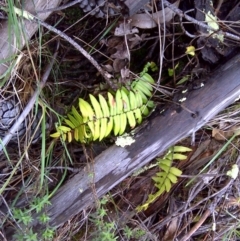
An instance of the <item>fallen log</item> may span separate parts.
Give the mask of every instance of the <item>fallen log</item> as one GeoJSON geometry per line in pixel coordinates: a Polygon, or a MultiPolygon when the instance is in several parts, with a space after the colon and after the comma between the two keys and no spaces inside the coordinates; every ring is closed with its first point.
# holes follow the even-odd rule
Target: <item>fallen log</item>
{"type": "MultiPolygon", "coordinates": [[[[195,132],[204,125],[217,114],[233,102],[240,94],[240,83],[239,79],[240,73],[240,54],[239,54],[216,70],[208,77],[202,80],[205,84],[199,89],[190,91],[185,98],[180,111],[176,111],[176,105],[172,105],[164,114],[156,113],[155,117],[149,117],[141,126],[134,136],[135,142],[131,145],[124,148],[114,145],[96,157],[91,167],[85,168],[77,174],[58,190],[56,194],[51,200],[52,205],[48,207],[47,212],[51,219],[49,224],[54,227],[59,226],[84,209],[93,204],[96,199],[101,197],[135,171],[145,165],[158,155],[184,138],[195,132]],[[94,175],[90,174],[94,171],[94,175]]],[[[41,226],[36,221],[34,224],[36,230],[40,230],[41,226]]]]}

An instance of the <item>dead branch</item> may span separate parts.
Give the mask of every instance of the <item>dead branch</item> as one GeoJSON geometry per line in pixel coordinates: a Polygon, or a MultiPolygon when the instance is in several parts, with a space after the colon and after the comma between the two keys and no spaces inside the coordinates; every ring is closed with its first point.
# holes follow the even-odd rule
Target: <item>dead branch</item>
{"type": "MultiPolygon", "coordinates": [[[[174,5],[169,3],[167,0],[163,0],[163,2],[164,6],[169,8],[177,14],[182,18],[184,17],[186,19],[191,22],[204,28],[212,31],[216,33],[224,36],[229,38],[230,39],[235,40],[239,42],[240,42],[240,37],[231,33],[227,32],[225,32],[221,30],[216,31],[216,29],[215,29],[210,26],[191,17],[186,14],[174,5]]],[[[190,37],[192,36],[190,35],[189,35],[190,37]]]]}
{"type": "Polygon", "coordinates": [[[57,45],[57,49],[53,56],[52,60],[51,61],[46,68],[39,85],[37,89],[35,91],[33,95],[26,106],[21,114],[18,118],[17,120],[9,130],[8,132],[1,142],[0,147],[0,153],[3,149],[11,139],[14,134],[19,128],[19,127],[21,124],[26,118],[34,106],[38,97],[46,82],[49,76],[52,69],[52,67],[56,59],[58,52],[58,47],[57,45]]]}

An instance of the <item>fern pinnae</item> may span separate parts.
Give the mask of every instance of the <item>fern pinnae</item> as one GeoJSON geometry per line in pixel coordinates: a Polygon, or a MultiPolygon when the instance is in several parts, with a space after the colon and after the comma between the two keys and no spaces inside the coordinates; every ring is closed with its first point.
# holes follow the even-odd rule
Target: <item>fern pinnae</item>
{"type": "Polygon", "coordinates": [[[136,124],[136,120],[133,112],[133,108],[132,110],[131,107],[132,106],[130,98],[130,93],[128,96],[123,88],[122,90],[121,88],[122,99],[123,103],[124,111],[126,114],[128,121],[129,124],[131,128],[134,128],[136,124]]]}
{"type": "Polygon", "coordinates": [[[71,130],[71,128],[70,127],[62,126],[57,127],[60,128],[58,129],[64,133],[70,132],[71,130]]]}
{"type": "Polygon", "coordinates": [[[69,113],[68,118],[71,120],[65,119],[65,123],[73,129],[75,129],[78,125],[78,123],[74,121],[76,121],[69,113]]]}
{"type": "Polygon", "coordinates": [[[137,99],[133,92],[131,91],[129,91],[129,98],[132,111],[133,110],[137,109],[138,105],[137,107],[137,99]]]}
{"type": "Polygon", "coordinates": [[[130,100],[129,102],[129,97],[126,93],[124,89],[125,88],[122,88],[120,89],[123,103],[123,111],[126,112],[127,112],[131,111],[130,100]]]}
{"type": "Polygon", "coordinates": [[[109,111],[109,107],[106,100],[105,99],[100,93],[99,95],[99,101],[102,108],[104,118],[105,117],[109,117],[110,115],[109,111]]]}
{"type": "Polygon", "coordinates": [[[107,129],[105,135],[105,137],[109,136],[111,132],[113,129],[113,123],[114,125],[113,119],[114,118],[111,117],[107,118],[107,129]]]}
{"type": "Polygon", "coordinates": [[[121,89],[118,89],[115,96],[116,103],[117,113],[115,114],[121,114],[123,109],[123,103],[121,89]]]}
{"type": "Polygon", "coordinates": [[[146,97],[148,100],[148,97],[151,97],[151,92],[148,87],[148,86],[152,86],[150,84],[141,80],[139,80],[135,88],[143,93],[146,97]]]}
{"type": "Polygon", "coordinates": [[[144,105],[140,107],[140,109],[141,113],[145,116],[148,116],[149,115],[149,111],[146,105],[144,105]]]}
{"type": "Polygon", "coordinates": [[[186,147],[176,146],[176,148],[170,148],[167,153],[162,159],[158,158],[157,159],[158,164],[160,171],[156,173],[154,177],[152,177],[153,180],[155,184],[154,184],[157,188],[158,189],[156,193],[152,194],[150,194],[146,202],[142,205],[137,207],[137,211],[139,211],[146,210],[150,204],[154,202],[159,196],[165,192],[169,192],[170,191],[173,184],[177,183],[178,179],[178,178],[182,173],[182,171],[177,168],[172,166],[173,162],[173,160],[183,160],[187,158],[187,156],[180,153],[184,152],[188,152],[192,150],[191,149],[186,147]]]}
{"type": "Polygon", "coordinates": [[[110,116],[112,117],[116,115],[117,113],[116,102],[113,96],[109,91],[108,93],[108,100],[110,111],[110,116]]]}
{"type": "Polygon", "coordinates": [[[99,103],[94,96],[90,94],[89,96],[90,98],[91,103],[94,109],[95,116],[94,125],[94,130],[93,139],[94,141],[98,139],[102,139],[104,136],[104,135],[103,131],[106,131],[105,126],[101,123],[105,123],[103,122],[102,121],[103,115],[102,110],[99,103]]]}
{"type": "Polygon", "coordinates": [[[83,123],[87,123],[90,119],[90,121],[93,120],[94,116],[94,112],[90,104],[86,101],[81,98],[79,98],[79,108],[82,114],[83,118],[83,123]]]}
{"type": "Polygon", "coordinates": [[[114,135],[117,136],[119,134],[121,126],[121,116],[120,115],[117,115],[113,116],[114,123],[113,121],[114,125],[113,130],[114,131],[114,135]]]}
{"type": "Polygon", "coordinates": [[[135,93],[137,104],[137,108],[139,108],[143,105],[143,101],[141,97],[141,94],[138,92],[135,93]]]}
{"type": "Polygon", "coordinates": [[[148,82],[152,84],[154,84],[154,79],[147,73],[145,73],[141,75],[141,79],[143,79],[143,80],[148,82]]]}
{"type": "Polygon", "coordinates": [[[141,107],[142,107],[147,103],[149,98],[140,90],[138,89],[134,91],[136,92],[134,93],[138,93],[141,97],[143,104],[141,107]]]}
{"type": "Polygon", "coordinates": [[[102,110],[99,103],[93,95],[89,94],[90,100],[92,105],[94,109],[95,117],[98,119],[102,118],[103,116],[102,110]]]}
{"type": "MultiPolygon", "coordinates": [[[[177,175],[175,175],[170,172],[168,174],[168,179],[171,180],[172,183],[177,183],[177,175]]],[[[180,173],[180,175],[181,175],[181,174],[180,173]]]]}
{"type": "Polygon", "coordinates": [[[121,113],[123,114],[120,114],[121,123],[120,132],[119,130],[119,135],[122,135],[124,132],[126,128],[127,124],[127,118],[126,113],[121,113]]]}
{"type": "Polygon", "coordinates": [[[101,126],[100,131],[99,141],[101,141],[105,136],[105,134],[107,130],[107,118],[101,118],[100,121],[100,128],[101,126]]]}
{"type": "Polygon", "coordinates": [[[101,140],[109,135],[113,131],[115,135],[123,135],[128,125],[132,128],[141,123],[143,116],[147,116],[149,114],[149,110],[153,107],[153,102],[148,100],[152,94],[151,92],[153,79],[144,72],[141,75],[142,79],[140,78],[134,81],[128,90],[125,86],[118,89],[115,95],[109,92],[108,91],[106,100],[100,93],[97,98],[90,94],[89,97],[89,102],[79,98],[79,112],[74,106],[65,119],[65,123],[68,128],[63,128],[66,126],[57,129],[57,133],[50,135],[53,137],[58,137],[62,134],[64,135],[64,139],[67,138],[69,142],[74,138],[77,141],[85,143],[90,141],[101,140]]]}
{"type": "Polygon", "coordinates": [[[78,112],[74,106],[72,106],[72,111],[71,112],[73,116],[76,120],[78,123],[83,123],[83,118],[82,117],[78,112]]]}
{"type": "Polygon", "coordinates": [[[139,125],[142,121],[142,114],[140,109],[138,108],[134,110],[134,114],[137,122],[139,125]]]}

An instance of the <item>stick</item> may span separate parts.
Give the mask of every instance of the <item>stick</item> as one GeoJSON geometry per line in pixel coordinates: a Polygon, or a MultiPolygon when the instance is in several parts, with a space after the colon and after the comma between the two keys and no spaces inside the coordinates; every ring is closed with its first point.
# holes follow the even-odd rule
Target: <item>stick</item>
{"type": "Polygon", "coordinates": [[[202,22],[200,22],[193,18],[189,16],[172,4],[170,4],[167,0],[163,0],[163,2],[164,6],[169,8],[181,17],[183,17],[189,21],[195,24],[207,29],[218,33],[224,35],[224,36],[229,38],[240,42],[240,37],[237,36],[233,34],[226,32],[225,32],[221,30],[215,31],[217,30],[208,25],[202,22]]]}
{"type": "Polygon", "coordinates": [[[45,85],[46,82],[49,76],[53,65],[55,61],[56,57],[58,53],[58,45],[56,50],[51,61],[46,68],[46,69],[43,75],[39,86],[35,91],[33,95],[26,106],[21,114],[17,120],[14,124],[10,129],[6,135],[3,139],[0,144],[0,153],[3,149],[11,139],[14,134],[18,129],[21,124],[26,118],[29,113],[32,109],[41,91],[45,85]]]}

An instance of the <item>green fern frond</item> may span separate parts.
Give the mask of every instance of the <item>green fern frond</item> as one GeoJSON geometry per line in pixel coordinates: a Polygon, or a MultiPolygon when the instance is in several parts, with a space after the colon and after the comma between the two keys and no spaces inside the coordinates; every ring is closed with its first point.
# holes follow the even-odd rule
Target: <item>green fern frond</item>
{"type": "Polygon", "coordinates": [[[116,94],[114,95],[109,92],[107,94],[107,100],[103,95],[99,94],[97,98],[90,94],[89,97],[89,101],[79,98],[78,110],[74,107],[64,120],[64,125],[58,126],[57,128],[57,132],[51,135],[52,137],[56,138],[62,136],[63,140],[67,140],[70,142],[74,139],[82,143],[87,143],[91,141],[99,140],[99,141],[108,136],[113,132],[115,136],[124,134],[124,133],[128,125],[132,129],[138,124],[142,123],[143,116],[147,116],[154,105],[153,101],[149,100],[152,96],[153,87],[154,81],[152,77],[144,71],[147,71],[148,67],[140,74],[140,78],[136,79],[131,85],[129,91],[127,88],[123,87],[117,90],[116,94]]]}
{"type": "Polygon", "coordinates": [[[137,207],[137,211],[139,211],[146,210],[149,206],[152,203],[162,194],[165,192],[169,192],[170,191],[173,184],[177,183],[179,175],[180,177],[182,173],[182,171],[177,168],[172,166],[173,160],[184,160],[188,157],[187,156],[180,153],[192,151],[191,150],[191,149],[186,147],[180,146],[174,146],[169,149],[167,153],[163,158],[164,159],[157,158],[158,165],[161,171],[156,173],[156,176],[152,177],[153,181],[155,182],[155,186],[159,189],[156,193],[152,194],[150,194],[146,202],[142,205],[137,207]]]}

